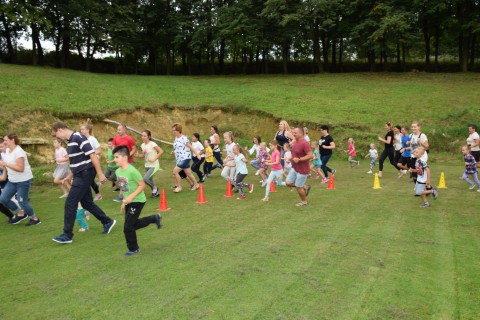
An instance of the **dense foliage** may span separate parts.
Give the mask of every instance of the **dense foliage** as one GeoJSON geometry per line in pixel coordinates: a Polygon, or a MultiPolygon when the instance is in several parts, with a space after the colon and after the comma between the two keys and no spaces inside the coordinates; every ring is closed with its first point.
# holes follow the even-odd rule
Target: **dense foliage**
{"type": "Polygon", "coordinates": [[[477,41],[480,29],[480,1],[476,0],[213,0],[0,0],[0,52],[2,60],[8,62],[23,62],[26,56],[32,64],[44,64],[47,56],[56,67],[75,67],[90,70],[95,61],[97,71],[102,68],[94,58],[98,53],[111,53],[112,57],[104,63],[103,71],[122,73],[183,74],[268,73],[274,72],[295,73],[339,72],[359,69],[373,71],[381,70],[410,71],[414,63],[422,62],[422,71],[440,71],[440,61],[455,61],[455,70],[464,71],[474,70],[479,45],[477,41]],[[55,46],[54,54],[46,55],[41,40],[50,40],[55,46]],[[22,37],[29,39],[32,45],[31,51],[19,48],[18,42],[22,37]]]}

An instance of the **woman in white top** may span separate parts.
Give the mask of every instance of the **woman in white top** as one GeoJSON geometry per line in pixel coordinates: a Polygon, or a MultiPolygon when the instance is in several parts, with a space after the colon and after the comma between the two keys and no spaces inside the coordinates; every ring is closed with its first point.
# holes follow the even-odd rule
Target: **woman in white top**
{"type": "Polygon", "coordinates": [[[173,144],[174,150],[171,152],[175,155],[176,161],[176,165],[173,171],[175,182],[175,188],[173,192],[177,193],[182,191],[181,182],[181,178],[179,174],[183,169],[186,176],[186,178],[189,182],[191,187],[189,188],[193,191],[198,189],[199,185],[192,174],[190,167],[190,163],[192,156],[192,152],[199,160],[201,157],[195,150],[192,146],[189,140],[186,136],[182,134],[182,126],[176,122],[172,127],[173,135],[174,133],[175,139],[173,144]]]}
{"type": "Polygon", "coordinates": [[[224,135],[225,146],[227,154],[226,158],[223,160],[224,166],[221,175],[224,179],[228,181],[228,180],[233,181],[235,174],[235,168],[234,162],[235,164],[233,149],[234,146],[233,135],[231,131],[227,132],[225,132],[224,135]]]}
{"type": "MultiPolygon", "coordinates": [[[[93,136],[92,137],[93,126],[90,124],[85,124],[81,126],[80,130],[81,134],[85,136],[91,144],[92,148],[99,159],[101,152],[101,147],[97,139],[93,136]]],[[[100,193],[99,187],[95,181],[93,181],[90,187],[94,190],[95,194],[95,195],[93,199],[95,201],[101,200],[102,199],[102,195],[100,193]]]]}
{"type": "Polygon", "coordinates": [[[141,146],[142,154],[136,154],[136,157],[145,159],[145,174],[143,178],[144,182],[152,189],[152,197],[158,197],[159,195],[158,189],[153,180],[153,176],[160,168],[159,159],[162,155],[164,151],[153,141],[151,141],[151,131],[147,130],[144,130],[141,135],[142,141],[143,142],[141,146]]]}
{"type": "MultiPolygon", "coordinates": [[[[397,125],[393,128],[394,134],[394,162],[398,164],[402,155],[403,154],[399,151],[402,149],[402,141],[401,126],[397,125]]],[[[401,169],[399,175],[403,174],[402,173],[402,170],[401,169]]]]}
{"type": "Polygon", "coordinates": [[[480,157],[480,137],[478,133],[476,132],[477,130],[477,126],[473,124],[470,124],[468,128],[469,130],[469,136],[467,139],[467,143],[470,147],[470,152],[475,159],[477,163],[477,167],[479,167],[480,165],[480,161],[479,163],[480,157]]]}
{"type": "Polygon", "coordinates": [[[213,153],[213,155],[218,163],[216,165],[212,167],[212,171],[216,168],[222,168],[223,164],[222,158],[221,157],[220,142],[220,138],[218,128],[216,125],[212,125],[210,130],[212,135],[210,137],[210,142],[213,153]]]}
{"type": "Polygon", "coordinates": [[[200,137],[199,133],[194,133],[192,136],[192,146],[196,153],[200,155],[202,157],[199,159],[195,157],[192,158],[193,162],[192,167],[191,165],[191,170],[197,174],[198,178],[199,178],[198,183],[203,182],[204,177],[204,173],[200,170],[200,168],[203,163],[205,159],[205,152],[203,144],[200,141],[200,137]]]}
{"type": "MultiPolygon", "coordinates": [[[[29,202],[29,193],[33,178],[32,170],[28,161],[27,155],[23,149],[19,146],[19,137],[14,133],[10,133],[4,136],[4,143],[7,149],[3,159],[0,162],[0,166],[5,170],[6,169],[8,176],[8,181],[0,197],[0,203],[16,213],[14,217],[10,219],[10,224],[17,224],[28,217],[31,219],[27,225],[28,226],[36,225],[41,223],[40,219],[36,216],[34,211],[29,202]],[[17,199],[20,206],[23,211],[20,211],[18,207],[11,199],[17,193],[17,199]]],[[[2,176],[2,180],[6,179],[6,175],[5,172],[2,176]]]]}

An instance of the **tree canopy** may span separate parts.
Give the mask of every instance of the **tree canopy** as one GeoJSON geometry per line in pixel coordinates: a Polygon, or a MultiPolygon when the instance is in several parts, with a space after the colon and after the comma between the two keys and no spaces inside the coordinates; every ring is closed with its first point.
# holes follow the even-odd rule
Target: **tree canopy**
{"type": "Polygon", "coordinates": [[[361,65],[364,71],[408,71],[407,64],[420,63],[425,71],[439,71],[441,59],[455,64],[455,71],[473,71],[478,54],[478,37],[480,30],[480,1],[476,0],[201,0],[0,0],[0,59],[10,63],[24,63],[27,56],[32,64],[44,64],[46,52],[42,47],[42,40],[51,41],[55,48],[51,58],[56,67],[70,67],[74,56],[80,68],[89,71],[97,54],[111,54],[109,60],[117,73],[192,74],[270,73],[274,64],[284,73],[343,72],[347,66],[361,65]],[[29,40],[32,48],[21,48],[18,41],[23,38],[29,40]]]}

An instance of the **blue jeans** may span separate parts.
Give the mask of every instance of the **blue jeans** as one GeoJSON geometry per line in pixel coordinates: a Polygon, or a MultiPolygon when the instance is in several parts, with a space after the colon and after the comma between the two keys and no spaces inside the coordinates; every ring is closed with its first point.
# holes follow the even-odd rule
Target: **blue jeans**
{"type": "Polygon", "coordinates": [[[0,203],[16,213],[19,211],[18,206],[10,199],[17,193],[17,199],[20,206],[27,215],[32,219],[35,215],[33,209],[29,203],[29,191],[32,183],[32,179],[24,181],[15,183],[8,181],[5,187],[2,191],[0,198],[0,203]]]}
{"type": "Polygon", "coordinates": [[[66,199],[64,209],[64,234],[71,239],[73,238],[73,228],[77,214],[78,204],[80,202],[83,209],[87,210],[94,216],[104,225],[112,221],[93,201],[92,194],[90,190],[90,186],[94,180],[96,174],[94,169],[90,168],[77,173],[74,176],[71,189],[66,199]]]}
{"type": "Polygon", "coordinates": [[[321,155],[321,160],[322,164],[321,168],[325,176],[325,178],[328,178],[328,172],[332,172],[332,169],[328,167],[327,168],[327,164],[329,160],[332,155],[333,154],[327,154],[322,156],[321,155]]]}

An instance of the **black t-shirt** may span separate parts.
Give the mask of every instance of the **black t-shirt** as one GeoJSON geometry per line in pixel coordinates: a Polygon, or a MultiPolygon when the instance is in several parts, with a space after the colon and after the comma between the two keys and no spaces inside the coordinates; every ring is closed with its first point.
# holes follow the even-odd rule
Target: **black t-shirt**
{"type": "Polygon", "coordinates": [[[320,154],[321,156],[325,155],[332,154],[333,150],[331,149],[323,149],[322,146],[331,146],[332,142],[334,141],[332,137],[330,135],[326,135],[328,136],[321,137],[319,141],[319,148],[320,154]]]}
{"type": "Polygon", "coordinates": [[[389,144],[385,143],[385,149],[393,148],[394,139],[394,135],[393,131],[389,131],[385,136],[385,140],[388,140],[389,135],[391,138],[390,142],[389,144]]]}

